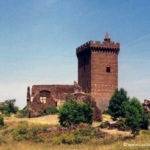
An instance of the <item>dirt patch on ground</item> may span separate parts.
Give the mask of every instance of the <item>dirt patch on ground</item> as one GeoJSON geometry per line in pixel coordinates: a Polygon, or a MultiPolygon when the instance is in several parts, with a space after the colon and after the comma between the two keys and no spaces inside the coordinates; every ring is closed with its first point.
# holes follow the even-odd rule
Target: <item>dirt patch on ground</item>
{"type": "Polygon", "coordinates": [[[112,130],[108,129],[101,129],[102,132],[103,130],[103,132],[111,135],[115,135],[128,136],[132,136],[130,132],[128,131],[120,131],[117,129],[110,129],[112,130]]]}

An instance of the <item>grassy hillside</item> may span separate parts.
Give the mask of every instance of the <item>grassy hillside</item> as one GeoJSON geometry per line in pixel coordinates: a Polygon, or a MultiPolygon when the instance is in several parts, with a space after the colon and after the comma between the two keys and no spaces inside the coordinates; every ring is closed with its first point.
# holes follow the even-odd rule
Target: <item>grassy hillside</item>
{"type": "MultiPolygon", "coordinates": [[[[140,135],[135,138],[132,138],[132,135],[128,132],[119,131],[116,129],[112,130],[106,129],[100,129],[102,133],[106,133],[106,135],[102,138],[94,138],[86,137],[88,141],[87,143],[86,140],[82,143],[78,144],[56,144],[51,142],[43,141],[45,142],[40,142],[29,140],[15,141],[9,133],[13,131],[17,126],[20,121],[24,121],[28,122],[31,127],[33,124],[42,126],[43,127],[44,127],[46,123],[48,127],[55,130],[56,126],[58,126],[58,122],[57,115],[48,115],[48,116],[33,118],[24,118],[18,119],[20,118],[11,117],[5,118],[5,126],[0,129],[0,150],[120,150],[125,149],[130,150],[134,149],[141,150],[146,150],[150,149],[150,146],[130,146],[127,144],[143,144],[150,143],[150,131],[141,131],[140,135]]],[[[109,120],[111,123],[111,118],[107,115],[103,115],[103,119],[104,121],[109,120]]],[[[51,141],[52,135],[46,135],[46,134],[43,136],[47,136],[48,141],[51,141]]],[[[99,126],[100,123],[94,121],[93,126],[94,127],[99,126]]]]}

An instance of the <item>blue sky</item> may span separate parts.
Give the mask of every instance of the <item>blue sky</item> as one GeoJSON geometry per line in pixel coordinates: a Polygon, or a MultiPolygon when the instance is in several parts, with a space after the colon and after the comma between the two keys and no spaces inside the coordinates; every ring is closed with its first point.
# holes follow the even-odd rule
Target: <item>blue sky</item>
{"type": "Polygon", "coordinates": [[[74,80],[77,80],[77,59],[75,53],[76,47],[90,40],[103,40],[106,32],[108,32],[112,40],[116,42],[120,42],[121,48],[119,56],[119,87],[124,87],[130,96],[135,96],[140,99],[141,103],[145,98],[150,98],[150,47],[150,1],[148,0],[97,0],[29,0],[0,0],[0,80],[0,102],[5,99],[16,98],[17,102],[16,103],[20,108],[26,105],[26,89],[28,85],[39,84],[72,84],[74,80]]]}

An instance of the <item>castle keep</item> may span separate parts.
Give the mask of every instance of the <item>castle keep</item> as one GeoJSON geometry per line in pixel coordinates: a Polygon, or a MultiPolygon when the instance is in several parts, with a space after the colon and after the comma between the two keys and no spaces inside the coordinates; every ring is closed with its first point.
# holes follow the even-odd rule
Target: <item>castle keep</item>
{"type": "Polygon", "coordinates": [[[31,91],[31,95],[30,93],[30,89],[28,86],[27,95],[27,105],[29,113],[30,116],[37,115],[41,113],[43,111],[49,106],[58,106],[63,104],[65,100],[67,93],[75,93],[76,95],[80,93],[90,93],[95,100],[98,107],[102,112],[108,105],[109,101],[115,90],[118,86],[118,56],[120,48],[120,44],[118,43],[114,43],[109,37],[108,33],[107,32],[105,38],[102,43],[99,41],[95,41],[97,42],[90,41],[84,44],[77,48],[76,49],[76,53],[78,60],[78,85],[75,81],[74,85],[33,85],[31,91]]]}
{"type": "Polygon", "coordinates": [[[110,39],[108,34],[107,32],[105,38],[102,43],[99,41],[95,41],[97,42],[90,41],[82,45],[76,49],[76,53],[78,60],[78,83],[81,87],[84,92],[89,93],[94,97],[100,109],[103,110],[108,106],[109,101],[115,90],[118,86],[118,54],[120,49],[120,45],[119,43],[115,43],[111,40],[110,39]]]}

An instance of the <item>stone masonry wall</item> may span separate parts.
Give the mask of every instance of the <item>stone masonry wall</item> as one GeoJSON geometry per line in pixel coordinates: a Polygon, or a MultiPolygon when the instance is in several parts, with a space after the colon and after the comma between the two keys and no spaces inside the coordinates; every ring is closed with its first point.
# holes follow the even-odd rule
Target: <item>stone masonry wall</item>
{"type": "Polygon", "coordinates": [[[90,41],[80,46],[76,49],[76,53],[78,60],[78,84],[80,85],[84,92],[89,93],[91,93],[92,96],[95,100],[98,106],[101,110],[102,111],[106,108],[107,108],[109,101],[114,92],[118,86],[118,56],[120,48],[120,44],[118,43],[113,42],[109,37],[108,33],[107,32],[105,38],[102,43],[99,41],[93,42],[95,41],[90,41]]]}
{"type": "Polygon", "coordinates": [[[107,52],[99,51],[94,51],[93,49],[91,57],[91,92],[92,96],[96,99],[98,105],[102,111],[107,107],[110,99],[114,92],[118,86],[118,57],[117,59],[118,54],[116,52],[112,52],[106,51],[107,52]],[[107,72],[107,67],[110,67],[110,72],[107,72]]]}
{"type": "Polygon", "coordinates": [[[74,85],[33,85],[32,88],[32,92],[30,97],[29,94],[29,90],[28,88],[27,99],[27,103],[29,116],[36,116],[40,115],[43,111],[47,109],[48,106],[58,106],[62,104],[65,100],[65,97],[67,93],[73,93],[74,91],[74,85]]]}

